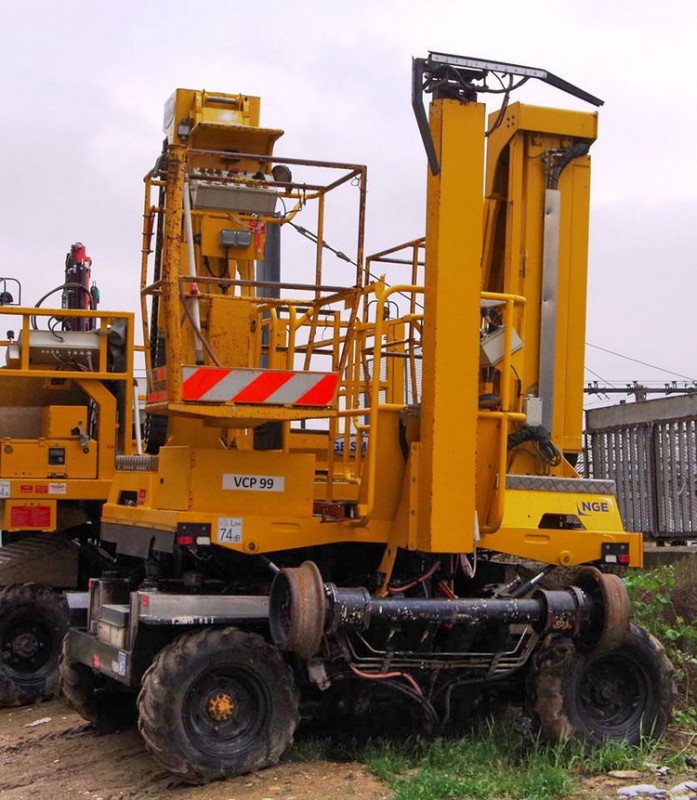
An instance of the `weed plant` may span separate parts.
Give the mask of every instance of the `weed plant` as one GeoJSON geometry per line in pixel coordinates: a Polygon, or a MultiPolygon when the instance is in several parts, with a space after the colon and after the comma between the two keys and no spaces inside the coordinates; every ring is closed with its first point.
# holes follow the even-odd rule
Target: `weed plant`
{"type": "Polygon", "coordinates": [[[676,724],[693,729],[697,726],[697,711],[693,702],[694,683],[697,678],[697,627],[694,622],[697,617],[697,564],[694,556],[682,561],[646,571],[630,571],[624,579],[632,600],[634,619],[662,642],[675,667],[679,693],[676,724]]]}

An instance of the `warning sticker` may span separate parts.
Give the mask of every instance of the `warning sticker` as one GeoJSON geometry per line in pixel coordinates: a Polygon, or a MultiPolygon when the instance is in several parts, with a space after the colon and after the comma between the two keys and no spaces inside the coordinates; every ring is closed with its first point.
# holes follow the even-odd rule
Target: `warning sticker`
{"type": "Polygon", "coordinates": [[[217,542],[220,544],[240,544],[243,540],[243,522],[242,518],[226,517],[218,517],[217,532],[217,542]]]}
{"type": "Polygon", "coordinates": [[[6,498],[10,498],[10,487],[11,485],[9,481],[0,481],[0,499],[6,498]]]}
{"type": "Polygon", "coordinates": [[[112,661],[112,671],[116,674],[123,676],[127,675],[126,674],[127,668],[127,652],[120,650],[118,653],[117,659],[112,661]]]}
{"type": "Polygon", "coordinates": [[[51,508],[48,506],[15,506],[11,508],[11,516],[10,523],[13,528],[33,528],[46,529],[50,528],[51,516],[51,508]]]}
{"type": "Polygon", "coordinates": [[[66,483],[48,483],[48,494],[66,494],[67,490],[67,486],[66,483]]]}

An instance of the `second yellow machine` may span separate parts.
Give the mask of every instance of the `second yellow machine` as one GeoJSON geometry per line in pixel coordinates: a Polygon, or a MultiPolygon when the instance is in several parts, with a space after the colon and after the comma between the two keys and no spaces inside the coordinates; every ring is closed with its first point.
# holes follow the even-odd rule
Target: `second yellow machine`
{"type": "Polygon", "coordinates": [[[195,783],[260,768],[277,761],[293,739],[301,699],[333,711],[350,706],[376,721],[387,696],[409,700],[418,723],[432,733],[463,717],[486,691],[511,692],[537,716],[544,737],[638,740],[663,731],[672,710],[672,669],[659,643],[631,622],[628,597],[620,579],[603,568],[642,565],[641,535],[623,531],[612,482],[582,479],[573,468],[580,451],[591,143],[596,139],[597,114],[509,104],[509,93],[533,77],[598,106],[601,101],[542,69],[433,53],[413,65],[413,104],[429,163],[425,237],[364,258],[365,167],[280,157],[272,150],[282,131],[259,126],[259,98],[178,89],[165,108],[165,148],[146,180],[141,291],[150,362],[148,405],[150,455],[121,459],[103,515],[102,537],[142,566],[140,574],[106,576],[92,584],[88,629],[69,632],[61,668],[66,695],[85,717],[103,725],[114,724],[136,694],[140,730],[155,758],[181,778],[195,783]],[[565,589],[542,589],[548,571],[578,566],[565,589]],[[480,93],[502,93],[503,107],[487,117],[480,93]],[[354,238],[349,255],[327,244],[354,238]],[[280,271],[280,232],[302,235],[284,239],[284,270],[280,271]],[[532,561],[542,565],[533,577],[517,568],[532,561]],[[433,97],[427,117],[423,93],[433,97]]]}
{"type": "Polygon", "coordinates": [[[34,703],[58,693],[58,661],[71,613],[85,615],[85,593],[65,590],[86,589],[88,579],[113,566],[114,557],[99,541],[101,506],[108,496],[117,456],[132,453],[133,357],[133,313],[98,310],[99,291],[91,281],[92,262],[83,243],[76,242],[66,256],[64,281],[39,299],[35,305],[22,305],[22,286],[16,278],[0,278],[0,315],[4,334],[0,346],[0,512],[0,706],[34,703]],[[59,308],[45,302],[59,294],[59,308]]]}

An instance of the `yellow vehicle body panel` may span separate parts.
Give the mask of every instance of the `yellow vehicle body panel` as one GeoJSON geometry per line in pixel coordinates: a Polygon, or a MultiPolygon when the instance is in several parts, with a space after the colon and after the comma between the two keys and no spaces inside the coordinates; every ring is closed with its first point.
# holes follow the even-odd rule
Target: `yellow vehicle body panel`
{"type": "Polygon", "coordinates": [[[506,512],[502,526],[496,533],[483,534],[478,546],[528,559],[568,567],[597,560],[603,544],[628,544],[629,564],[638,567],[643,566],[643,536],[639,533],[629,533],[624,530],[616,499],[613,495],[511,489],[506,493],[506,512]],[[557,529],[545,526],[544,518],[577,518],[580,529],[557,529]]]}
{"type": "Polygon", "coordinates": [[[3,439],[0,448],[0,474],[6,478],[26,478],[81,479],[97,477],[97,455],[96,442],[92,441],[90,445],[82,445],[79,441],[63,439],[20,440],[12,439],[3,439]]]}

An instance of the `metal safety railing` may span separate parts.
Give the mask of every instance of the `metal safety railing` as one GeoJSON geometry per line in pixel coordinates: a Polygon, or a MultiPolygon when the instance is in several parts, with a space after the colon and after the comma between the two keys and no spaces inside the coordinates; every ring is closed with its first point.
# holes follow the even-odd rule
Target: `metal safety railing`
{"type": "MultiPolygon", "coordinates": [[[[215,362],[214,350],[204,344],[197,315],[202,293],[209,300],[232,296],[250,299],[282,291],[307,293],[314,301],[343,290],[343,286],[324,286],[324,237],[327,195],[342,186],[351,185],[358,189],[357,226],[353,259],[339,252],[340,258],[355,267],[354,287],[363,285],[364,231],[366,192],[366,167],[359,165],[244,153],[243,161],[255,164],[258,171],[252,177],[231,169],[211,169],[210,164],[217,163],[230,166],[231,152],[188,149],[184,153],[170,147],[166,166],[159,163],[145,178],[144,224],[142,237],[141,298],[145,342],[150,344],[146,356],[148,369],[153,368],[153,344],[160,328],[165,334],[168,363],[181,363],[188,339],[194,338],[199,361],[215,362]],[[291,224],[308,234],[307,230],[292,223],[300,212],[306,212],[311,203],[315,205],[314,232],[308,235],[316,246],[312,261],[313,282],[304,284],[292,281],[255,280],[253,264],[263,258],[264,236],[270,227],[291,224]],[[250,234],[254,252],[237,262],[233,253],[226,254],[225,270],[218,275],[204,268],[193,244],[199,225],[210,221],[228,224],[233,230],[250,234]],[[256,193],[281,204],[282,212],[261,209],[257,211],[195,207],[188,202],[189,186],[196,180],[214,189],[256,193]],[[309,171],[307,180],[269,181],[264,173],[271,164],[298,167],[309,171]],[[182,213],[187,222],[186,249],[182,245],[181,229],[168,231],[175,216],[182,213]],[[232,261],[240,277],[225,273],[232,261]],[[324,175],[328,171],[333,174],[327,182],[317,179],[317,174],[324,175]]],[[[181,399],[181,387],[176,376],[172,373],[170,397],[176,402],[181,399]]]]}

